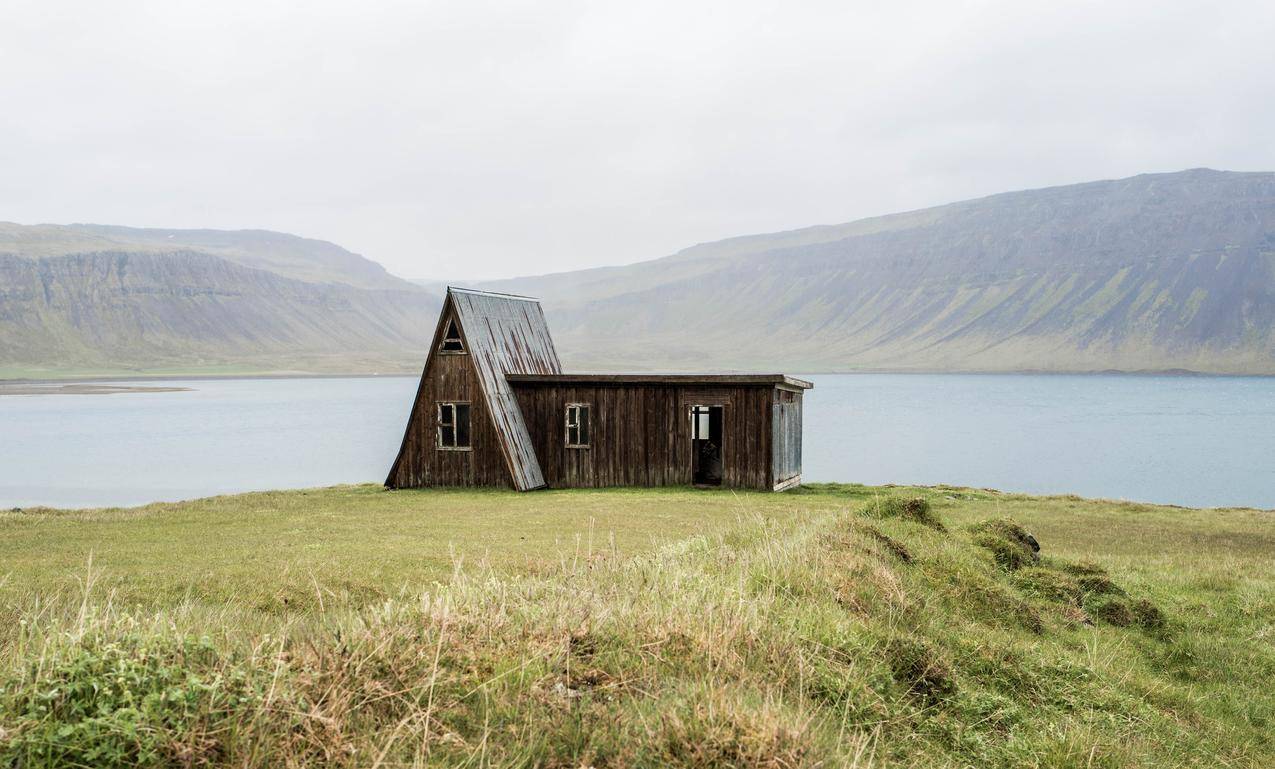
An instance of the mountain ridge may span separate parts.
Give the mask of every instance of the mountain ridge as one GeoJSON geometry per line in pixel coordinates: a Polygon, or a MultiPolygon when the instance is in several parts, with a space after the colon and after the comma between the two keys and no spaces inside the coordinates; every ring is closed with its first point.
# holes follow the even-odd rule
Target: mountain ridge
{"type": "MultiPolygon", "coordinates": [[[[1183,371],[1232,374],[1275,374],[1275,173],[1190,170],[1011,192],[854,221],[696,244],[664,258],[627,265],[474,283],[473,287],[541,297],[565,364],[575,369],[661,371],[770,369],[796,371],[1183,371]]],[[[423,360],[445,281],[402,281],[371,261],[325,241],[260,230],[164,230],[95,225],[0,225],[0,372],[96,368],[137,370],[233,366],[258,371],[415,371],[423,360]]]]}
{"type": "Polygon", "coordinates": [[[182,248],[212,254],[246,266],[268,270],[284,276],[315,283],[335,282],[365,288],[407,288],[411,283],[388,273],[382,265],[327,241],[260,229],[241,229],[237,230],[146,228],[81,223],[65,225],[47,224],[27,225],[0,221],[0,252],[31,258],[39,258],[105,251],[164,252],[182,248]]]}
{"type": "Polygon", "coordinates": [[[0,376],[41,377],[64,371],[144,374],[155,370],[273,372],[407,371],[417,364],[424,328],[432,328],[438,297],[406,283],[402,288],[364,288],[333,282],[310,282],[249,266],[206,252],[187,249],[77,252],[31,258],[0,253],[0,376]]]}
{"type": "Polygon", "coordinates": [[[838,225],[751,236],[731,245],[728,257],[671,258],[595,272],[583,280],[518,279],[485,283],[483,287],[525,292],[543,288],[550,323],[576,366],[642,366],[659,359],[672,367],[750,368],[762,364],[794,370],[1084,371],[1185,369],[1210,373],[1275,373],[1275,173],[1194,170],[1006,193],[838,225]]]}

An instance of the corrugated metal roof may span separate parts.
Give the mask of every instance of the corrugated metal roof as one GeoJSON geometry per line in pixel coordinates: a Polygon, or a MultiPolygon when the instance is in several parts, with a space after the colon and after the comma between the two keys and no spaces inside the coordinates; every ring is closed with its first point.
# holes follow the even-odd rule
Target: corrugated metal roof
{"type": "Polygon", "coordinates": [[[782,386],[801,389],[811,389],[815,386],[809,381],[783,374],[659,374],[641,373],[637,374],[587,373],[573,374],[512,374],[507,378],[514,383],[539,383],[552,384],[565,383],[626,385],[631,384],[661,384],[686,386],[697,385],[727,385],[782,386]]]}
{"type": "Polygon", "coordinates": [[[535,299],[448,287],[448,295],[452,302],[507,460],[515,487],[523,491],[545,486],[545,481],[516,397],[506,376],[513,374],[561,374],[561,366],[540,304],[535,299]]]}

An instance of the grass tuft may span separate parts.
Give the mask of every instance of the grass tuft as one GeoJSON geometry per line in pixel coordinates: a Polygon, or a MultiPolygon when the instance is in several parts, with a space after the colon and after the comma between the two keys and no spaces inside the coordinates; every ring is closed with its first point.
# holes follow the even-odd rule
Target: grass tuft
{"type": "Polygon", "coordinates": [[[1019,545],[1022,549],[1031,553],[1039,553],[1040,547],[1035,537],[1020,524],[1008,518],[999,518],[982,521],[969,528],[975,534],[987,533],[1000,537],[1019,545]]]}
{"type": "Polygon", "coordinates": [[[1091,594],[1085,598],[1084,609],[1095,620],[1119,627],[1127,627],[1135,623],[1136,617],[1128,601],[1122,596],[1103,594],[1091,594]]]}
{"type": "Polygon", "coordinates": [[[946,527],[933,511],[929,501],[921,496],[903,497],[890,495],[881,497],[874,496],[864,509],[866,515],[880,519],[896,518],[910,521],[923,525],[941,532],[946,531],[946,527]]]}
{"type": "Polygon", "coordinates": [[[1014,571],[1035,563],[1038,559],[1036,555],[1020,543],[1014,541],[990,532],[975,534],[972,542],[990,553],[994,562],[1002,569],[1006,571],[1014,571]]]}
{"type": "Polygon", "coordinates": [[[118,637],[91,635],[53,646],[53,655],[27,668],[0,691],[0,711],[8,722],[19,724],[0,747],[0,756],[19,766],[53,766],[58,765],[111,767],[212,762],[225,753],[237,713],[258,708],[262,694],[250,685],[250,674],[231,661],[223,660],[208,640],[173,639],[126,634],[118,637]]]}
{"type": "Polygon", "coordinates": [[[1081,605],[1085,592],[1074,577],[1051,568],[1034,566],[1020,569],[1013,576],[1013,584],[1028,594],[1047,601],[1077,606],[1081,605]]]}
{"type": "Polygon", "coordinates": [[[717,702],[713,703],[699,703],[667,713],[660,720],[662,751],[658,763],[663,766],[699,769],[710,767],[754,767],[758,769],[790,769],[811,765],[808,738],[802,725],[793,723],[786,715],[771,708],[755,708],[746,704],[717,702]]]}
{"type": "Polygon", "coordinates": [[[884,550],[904,564],[911,564],[913,560],[912,554],[900,541],[885,534],[873,526],[866,526],[862,529],[874,540],[882,546],[884,550]]]}
{"type": "Polygon", "coordinates": [[[1167,627],[1167,619],[1163,612],[1152,602],[1144,597],[1131,602],[1130,608],[1137,624],[1148,630],[1161,630],[1167,627]]]}
{"type": "Polygon", "coordinates": [[[895,680],[906,687],[909,692],[922,697],[931,704],[951,698],[957,689],[951,668],[928,643],[914,637],[895,637],[888,642],[885,649],[890,670],[895,680]]]}

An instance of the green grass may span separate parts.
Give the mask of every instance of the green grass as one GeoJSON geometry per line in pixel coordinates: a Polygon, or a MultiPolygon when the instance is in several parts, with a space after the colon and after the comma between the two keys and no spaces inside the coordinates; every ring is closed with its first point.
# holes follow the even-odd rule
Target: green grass
{"type": "Polygon", "coordinates": [[[775,517],[797,506],[792,498],[753,494],[708,494],[692,491],[610,490],[586,493],[552,491],[521,495],[488,490],[388,491],[367,485],[310,490],[243,494],[125,509],[70,511],[32,509],[0,513],[0,597],[13,600],[21,593],[77,595],[91,562],[98,593],[130,608],[163,609],[186,603],[253,608],[268,613],[317,609],[320,596],[337,605],[362,606],[447,581],[455,569],[491,567],[509,573],[541,573],[602,555],[623,555],[706,531],[721,529],[753,509],[775,517]]]}
{"type": "Polygon", "coordinates": [[[948,488],[873,488],[827,484],[778,495],[672,489],[550,492],[398,491],[359,487],[244,495],[124,510],[9,512],[0,515],[0,765],[436,766],[1003,766],[1271,766],[1275,752],[1275,514],[1249,510],[1200,510],[948,488]],[[1027,531],[1041,544],[1039,555],[1022,538],[1027,531]]]}

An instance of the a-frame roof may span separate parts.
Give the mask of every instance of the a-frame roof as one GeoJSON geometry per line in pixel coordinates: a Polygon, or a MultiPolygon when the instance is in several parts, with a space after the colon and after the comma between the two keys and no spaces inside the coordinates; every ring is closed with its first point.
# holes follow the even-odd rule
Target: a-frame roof
{"type": "Polygon", "coordinates": [[[459,324],[510,471],[515,489],[528,490],[545,486],[545,480],[515,394],[506,377],[510,375],[533,374],[562,374],[562,369],[539,301],[530,298],[448,287],[448,298],[459,324]]]}

